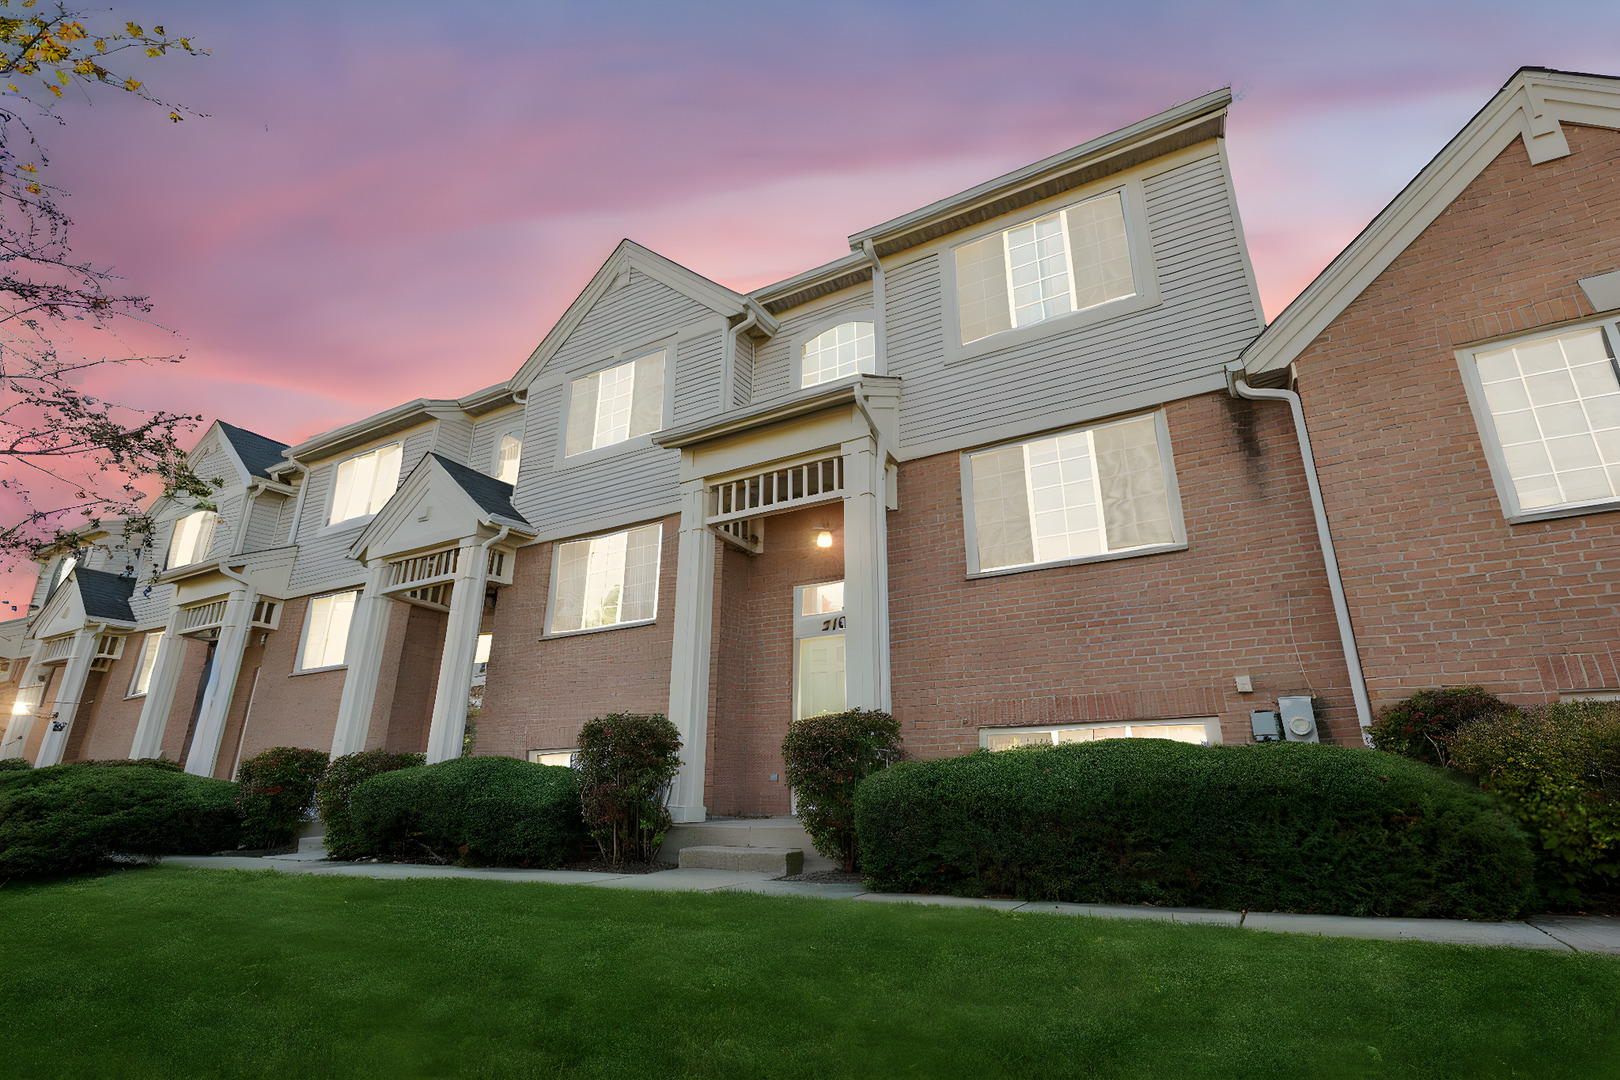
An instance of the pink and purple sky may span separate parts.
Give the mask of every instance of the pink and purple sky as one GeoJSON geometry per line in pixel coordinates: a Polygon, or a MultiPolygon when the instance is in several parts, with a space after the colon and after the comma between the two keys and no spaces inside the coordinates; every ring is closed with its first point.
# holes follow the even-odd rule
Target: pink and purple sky
{"type": "MultiPolygon", "coordinates": [[[[187,34],[213,55],[142,63],[138,73],[157,94],[210,115],[172,125],[163,111],[111,95],[63,104],[67,127],[46,131],[53,181],[70,192],[76,254],[115,269],[181,339],[125,328],[123,338],[150,351],[186,353],[183,365],[115,371],[93,387],[129,404],[217,416],[288,443],[414,397],[454,397],[509,377],[624,236],[743,292],[847,253],[845,235],[1224,85],[1239,95],[1228,124],[1230,163],[1268,318],[1276,315],[1522,64],[1620,74],[1620,7],[1612,3],[1293,3],[1108,5],[1085,3],[556,4],[331,0],[244,4],[142,0],[115,4],[113,15],[187,34]]],[[[28,583],[0,574],[0,593],[10,599],[28,583]]]]}

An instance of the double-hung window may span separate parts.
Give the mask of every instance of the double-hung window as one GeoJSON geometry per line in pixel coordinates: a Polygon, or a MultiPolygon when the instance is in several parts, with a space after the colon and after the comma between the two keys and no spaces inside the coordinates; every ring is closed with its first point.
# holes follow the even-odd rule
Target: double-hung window
{"type": "Polygon", "coordinates": [[[346,663],[346,647],[355,604],[359,594],[356,590],[314,597],[309,602],[299,666],[302,671],[340,666],[346,663]]]}
{"type": "Polygon", "coordinates": [[[337,466],[332,506],[328,524],[335,524],[355,518],[374,514],[381,509],[398,487],[402,456],[402,443],[393,443],[344,460],[337,466]]]}
{"type": "Polygon", "coordinates": [[[549,633],[558,634],[652,621],[656,616],[661,535],[661,525],[656,524],[557,545],[549,633]]]}
{"type": "Polygon", "coordinates": [[[874,371],[875,353],[874,323],[865,321],[850,321],[828,329],[803,344],[801,348],[801,388],[838,380],[857,374],[870,374],[874,371]]]}
{"type": "Polygon", "coordinates": [[[663,425],[665,365],[665,350],[659,350],[575,380],[571,385],[565,453],[567,457],[619,443],[660,430],[663,425]]]}
{"type": "Polygon", "coordinates": [[[968,490],[968,551],[970,572],[979,573],[1158,549],[1181,542],[1179,507],[1163,414],[1155,413],[965,455],[964,485],[968,490]]]}
{"type": "Polygon", "coordinates": [[[496,443],[494,453],[493,474],[497,479],[515,486],[520,466],[524,433],[523,426],[521,422],[501,433],[496,443]]]}
{"type": "Polygon", "coordinates": [[[1460,358],[1508,517],[1543,517],[1620,499],[1620,373],[1614,357],[1613,336],[1618,326],[1612,322],[1462,354],[1460,358]]]}
{"type": "Polygon", "coordinates": [[[180,518],[175,521],[168,553],[167,567],[186,566],[200,561],[207,556],[217,523],[217,514],[211,511],[195,511],[180,518]]]}
{"type": "Polygon", "coordinates": [[[1004,332],[1137,295],[1138,289],[1132,262],[1124,189],[1091,198],[1064,209],[957,247],[954,251],[960,343],[964,345],[1004,332]]]}
{"type": "Polygon", "coordinates": [[[145,635],[139,659],[133,674],[127,697],[147,695],[163,637],[163,631],[156,631],[145,635]]]}

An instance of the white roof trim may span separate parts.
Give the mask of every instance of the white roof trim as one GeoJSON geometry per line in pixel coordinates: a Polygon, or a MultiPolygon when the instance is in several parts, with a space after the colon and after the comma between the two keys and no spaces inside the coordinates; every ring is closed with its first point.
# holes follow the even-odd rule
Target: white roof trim
{"type": "Polygon", "coordinates": [[[1515,138],[1523,138],[1532,164],[1541,164],[1571,153],[1560,124],[1568,122],[1620,130],[1620,78],[1526,68],[1520,70],[1462,130],[1296,299],[1245,349],[1240,359],[1250,377],[1286,368],[1407,248],[1515,138]]]}

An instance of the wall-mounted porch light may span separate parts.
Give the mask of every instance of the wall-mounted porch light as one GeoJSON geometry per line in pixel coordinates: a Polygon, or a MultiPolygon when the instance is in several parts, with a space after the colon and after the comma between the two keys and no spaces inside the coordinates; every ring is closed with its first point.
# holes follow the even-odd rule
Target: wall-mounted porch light
{"type": "Polygon", "coordinates": [[[821,529],[816,536],[816,545],[820,548],[829,548],[832,544],[832,535],[829,529],[821,529]]]}

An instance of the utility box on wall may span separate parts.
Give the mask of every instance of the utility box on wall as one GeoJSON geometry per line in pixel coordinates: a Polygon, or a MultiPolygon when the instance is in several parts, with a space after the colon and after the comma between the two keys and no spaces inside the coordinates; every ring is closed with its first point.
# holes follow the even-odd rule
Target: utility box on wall
{"type": "Polygon", "coordinates": [[[1319,738],[1311,698],[1307,696],[1296,696],[1292,697],[1279,697],[1278,702],[1278,709],[1284,736],[1288,741],[1319,742],[1319,738]]]}

